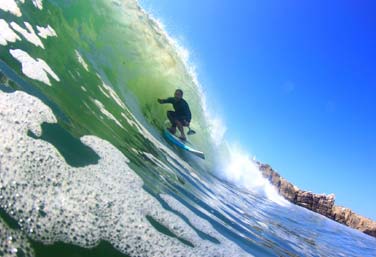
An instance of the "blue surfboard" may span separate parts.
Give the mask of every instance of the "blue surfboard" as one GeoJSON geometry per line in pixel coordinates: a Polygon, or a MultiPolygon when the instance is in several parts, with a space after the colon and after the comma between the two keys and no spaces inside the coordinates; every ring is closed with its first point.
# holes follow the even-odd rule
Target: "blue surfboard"
{"type": "Polygon", "coordinates": [[[195,149],[189,145],[189,142],[185,141],[182,140],[177,137],[171,133],[166,129],[164,131],[164,135],[167,140],[171,143],[179,148],[189,152],[203,159],[205,159],[205,157],[204,153],[200,151],[195,149]]]}

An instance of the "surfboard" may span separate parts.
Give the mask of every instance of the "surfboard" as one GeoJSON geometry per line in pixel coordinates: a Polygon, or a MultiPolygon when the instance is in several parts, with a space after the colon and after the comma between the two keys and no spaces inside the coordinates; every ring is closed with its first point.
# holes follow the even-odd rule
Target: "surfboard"
{"type": "Polygon", "coordinates": [[[171,143],[179,148],[191,153],[203,159],[205,159],[205,157],[204,153],[198,150],[194,149],[188,141],[184,141],[180,139],[171,133],[166,129],[164,129],[164,135],[167,140],[171,143]]]}

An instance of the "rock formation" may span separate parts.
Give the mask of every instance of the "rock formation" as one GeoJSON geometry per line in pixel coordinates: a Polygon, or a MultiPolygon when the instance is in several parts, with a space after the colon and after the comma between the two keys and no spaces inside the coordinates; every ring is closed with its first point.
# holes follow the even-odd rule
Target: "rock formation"
{"type": "Polygon", "coordinates": [[[318,213],[338,222],[363,232],[376,238],[376,222],[352,212],[350,209],[334,205],[335,201],[335,195],[333,194],[328,195],[322,194],[316,194],[306,191],[300,189],[282,177],[269,166],[266,164],[257,163],[264,177],[268,179],[277,189],[281,195],[289,201],[293,203],[318,213]]]}

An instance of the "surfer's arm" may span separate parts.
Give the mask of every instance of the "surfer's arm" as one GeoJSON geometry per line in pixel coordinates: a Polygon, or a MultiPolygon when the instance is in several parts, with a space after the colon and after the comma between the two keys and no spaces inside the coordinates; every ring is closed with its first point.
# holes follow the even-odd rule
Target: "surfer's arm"
{"type": "Polygon", "coordinates": [[[173,98],[168,98],[166,99],[157,99],[158,103],[163,104],[167,103],[171,103],[172,105],[173,101],[173,98]]]}

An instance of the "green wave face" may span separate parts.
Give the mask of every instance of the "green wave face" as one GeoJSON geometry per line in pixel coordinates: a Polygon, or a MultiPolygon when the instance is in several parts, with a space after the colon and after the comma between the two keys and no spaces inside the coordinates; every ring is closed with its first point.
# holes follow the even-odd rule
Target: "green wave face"
{"type": "MultiPolygon", "coordinates": [[[[240,249],[215,231],[202,220],[202,227],[193,228],[160,205],[160,201],[189,220],[197,217],[174,198],[162,193],[175,192],[182,186],[188,191],[196,187],[188,175],[195,174],[194,180],[199,181],[199,174],[207,176],[212,164],[211,153],[212,146],[199,86],[176,45],[152,18],[139,7],[137,1],[10,1],[0,8],[0,131],[5,134],[0,139],[0,228],[17,239],[18,249],[28,256],[34,256],[28,238],[36,240],[33,245],[50,255],[54,251],[36,243],[51,244],[58,242],[92,248],[102,241],[109,242],[116,251],[134,256],[173,256],[177,250],[181,256],[213,256],[223,251],[221,243],[227,242],[228,255],[240,249]],[[198,132],[189,140],[209,157],[205,162],[169,145],[162,136],[167,110],[173,107],[158,104],[156,99],[172,96],[176,88],[184,89],[184,98],[189,102],[193,116],[192,127],[198,132]],[[212,239],[208,241],[199,239],[194,229],[212,239]],[[179,226],[169,229],[170,220],[179,226]],[[149,238],[140,243],[141,235],[149,238]]],[[[0,235],[0,256],[14,242],[0,235]]]]}
{"type": "Polygon", "coordinates": [[[201,90],[180,49],[168,36],[155,20],[142,10],[136,0],[60,0],[42,1],[0,0],[0,256],[154,256],[208,257],[219,256],[332,256],[333,252],[341,256],[375,256],[374,242],[338,224],[329,224],[326,219],[288,204],[262,176],[257,165],[241,150],[215,146],[211,142],[210,121],[206,117],[201,90]],[[207,158],[202,160],[170,145],[162,136],[167,110],[173,107],[158,104],[156,99],[171,96],[177,87],[183,89],[193,115],[192,126],[198,133],[188,138],[207,158]],[[228,173],[221,179],[212,174],[217,165],[228,173]]]}
{"type": "MultiPolygon", "coordinates": [[[[166,112],[171,106],[158,104],[156,99],[172,96],[176,88],[181,88],[184,92],[184,96],[190,105],[193,117],[191,126],[199,133],[189,139],[199,148],[207,152],[211,150],[211,139],[202,104],[202,96],[194,77],[175,44],[160,27],[157,22],[141,9],[136,1],[43,1],[43,9],[38,9],[30,2],[18,5],[22,13],[20,17],[8,12],[3,15],[7,23],[14,22],[26,30],[24,22],[28,22],[37,33],[36,27],[49,25],[56,32],[56,36],[49,37],[43,41],[43,48],[31,43],[23,38],[14,42],[8,42],[7,49],[21,49],[35,59],[39,58],[45,61],[58,77],[59,82],[49,75],[51,87],[40,81],[27,78],[28,82],[37,88],[60,108],[72,120],[73,132],[79,135],[90,133],[103,137],[119,146],[122,139],[127,137],[123,130],[134,131],[128,120],[123,117],[135,118],[143,123],[154,135],[159,136],[160,130],[165,126],[166,112]],[[100,106],[113,115],[110,119],[101,113],[102,119],[95,112],[100,106]],[[124,102],[124,109],[118,102],[124,102]]],[[[14,70],[22,76],[20,64],[9,51],[1,51],[1,58],[14,70]]]]}

